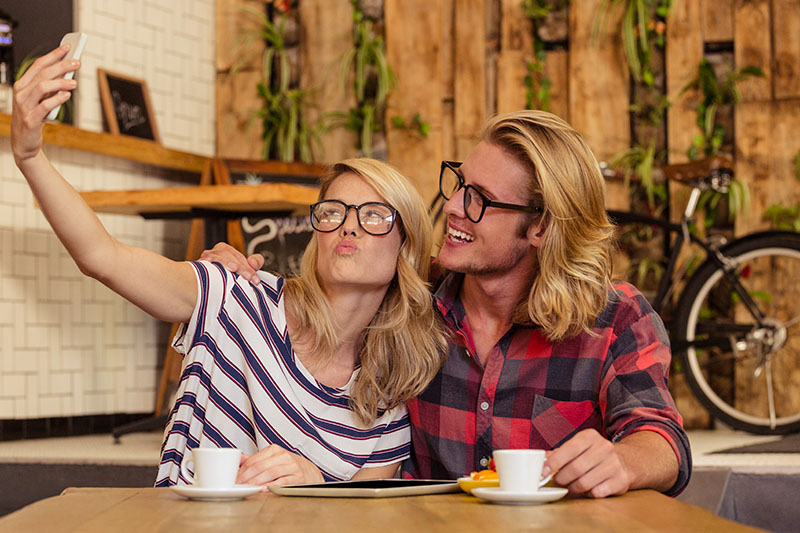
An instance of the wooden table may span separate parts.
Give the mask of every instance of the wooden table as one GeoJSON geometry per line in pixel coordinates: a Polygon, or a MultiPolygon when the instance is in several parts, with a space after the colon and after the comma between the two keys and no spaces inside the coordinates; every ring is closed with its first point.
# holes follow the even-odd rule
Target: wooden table
{"type": "Polygon", "coordinates": [[[635,491],[622,496],[600,500],[566,499],[551,504],[531,506],[510,506],[485,503],[465,493],[381,499],[312,498],[284,497],[263,493],[244,500],[231,502],[198,502],[185,500],[168,489],[90,488],[68,488],[62,495],[42,500],[0,519],[0,532],[144,532],[184,533],[210,531],[243,533],[251,532],[309,531],[314,533],[359,531],[406,532],[413,533],[474,531],[485,533],[526,530],[561,531],[621,532],[660,531],[754,531],[758,530],[720,518],[705,510],[667,497],[654,491],[635,491]]]}

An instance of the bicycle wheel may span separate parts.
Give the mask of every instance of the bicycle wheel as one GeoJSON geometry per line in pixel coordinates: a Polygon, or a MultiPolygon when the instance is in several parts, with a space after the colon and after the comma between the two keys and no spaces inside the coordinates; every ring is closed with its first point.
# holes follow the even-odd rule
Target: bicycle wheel
{"type": "Polygon", "coordinates": [[[679,352],[687,380],[695,396],[713,416],[734,428],[761,434],[781,434],[800,431],[800,234],[784,232],[765,232],[733,241],[721,251],[735,263],[733,274],[763,315],[759,323],[753,312],[748,309],[735,285],[716,264],[707,260],[688,281],[676,309],[674,324],[674,348],[679,352]]]}

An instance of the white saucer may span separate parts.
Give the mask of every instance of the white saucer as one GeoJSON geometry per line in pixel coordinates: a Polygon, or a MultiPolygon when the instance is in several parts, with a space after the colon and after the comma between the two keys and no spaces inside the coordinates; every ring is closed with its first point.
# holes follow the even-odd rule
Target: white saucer
{"type": "Polygon", "coordinates": [[[197,487],[189,485],[178,485],[169,487],[176,493],[192,500],[203,501],[229,501],[238,500],[257,493],[262,490],[262,486],[238,484],[232,487],[226,488],[211,488],[197,487]]]}
{"type": "Polygon", "coordinates": [[[563,498],[568,492],[568,488],[556,487],[543,487],[534,492],[526,492],[504,491],[499,487],[481,487],[472,489],[472,494],[477,497],[492,503],[518,505],[536,504],[552,502],[563,498]]]}

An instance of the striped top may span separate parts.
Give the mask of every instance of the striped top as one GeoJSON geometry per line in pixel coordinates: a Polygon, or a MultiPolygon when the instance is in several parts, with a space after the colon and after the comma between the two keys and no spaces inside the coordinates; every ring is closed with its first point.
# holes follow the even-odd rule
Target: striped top
{"type": "Polygon", "coordinates": [[[181,326],[173,342],[175,349],[184,356],[183,369],[174,405],[166,428],[156,486],[184,484],[179,469],[185,450],[197,447],[236,447],[246,454],[252,454],[273,443],[307,458],[317,466],[326,480],[348,480],[362,467],[377,467],[398,463],[409,456],[410,446],[409,422],[405,406],[381,412],[371,427],[362,427],[348,406],[349,393],[358,373],[357,368],[344,388],[332,388],[318,382],[294,355],[287,330],[283,295],[284,279],[259,271],[262,284],[255,286],[216,263],[194,262],[193,266],[198,280],[198,298],[190,322],[181,326]]]}

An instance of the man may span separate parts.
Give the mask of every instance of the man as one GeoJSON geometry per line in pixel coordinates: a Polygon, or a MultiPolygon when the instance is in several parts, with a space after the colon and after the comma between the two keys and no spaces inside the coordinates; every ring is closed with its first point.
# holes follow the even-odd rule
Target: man
{"type": "MultiPolygon", "coordinates": [[[[671,354],[664,325],[641,294],[628,283],[611,284],[612,227],[604,210],[604,183],[596,160],[582,138],[559,117],[540,111],[521,111],[490,119],[481,141],[463,164],[443,162],[439,190],[446,199],[447,235],[439,255],[433,290],[440,310],[452,333],[448,360],[422,395],[410,402],[413,456],[404,467],[405,477],[455,478],[486,467],[495,448],[541,448],[550,450],[543,475],[555,471],[554,481],[574,493],[599,498],[648,487],[674,496],[687,486],[691,470],[690,447],[666,383],[671,354]]],[[[222,261],[249,279],[262,261],[253,255],[247,259],[223,246],[206,258],[222,261]]]]}

